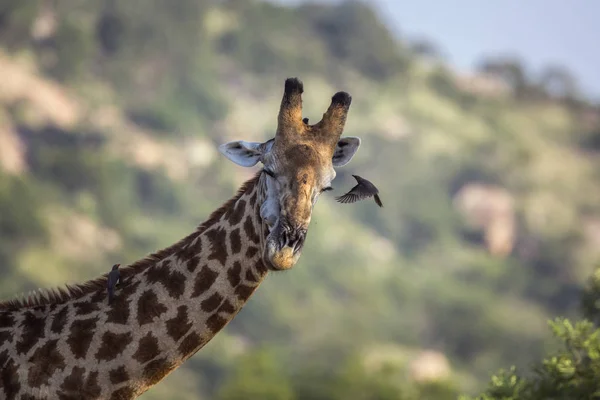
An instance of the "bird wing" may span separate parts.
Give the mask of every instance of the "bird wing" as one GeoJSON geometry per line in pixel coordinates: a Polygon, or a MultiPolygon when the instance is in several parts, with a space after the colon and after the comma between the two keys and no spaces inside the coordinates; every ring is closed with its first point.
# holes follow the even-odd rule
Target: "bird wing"
{"type": "Polygon", "coordinates": [[[338,197],[337,196],[336,200],[341,203],[353,203],[358,201],[362,199],[354,193],[350,192],[338,197]]]}
{"type": "Polygon", "coordinates": [[[110,273],[109,273],[107,281],[108,287],[111,288],[115,286],[119,278],[119,275],[112,272],[110,273]]]}
{"type": "Polygon", "coordinates": [[[360,197],[361,197],[361,199],[370,197],[378,193],[378,190],[372,185],[371,185],[360,184],[356,186],[350,191],[353,193],[360,197]]]}
{"type": "Polygon", "coordinates": [[[376,203],[379,207],[383,207],[383,205],[379,196],[377,195],[379,194],[375,194],[374,197],[374,199],[376,203]]]}
{"type": "Polygon", "coordinates": [[[336,200],[342,203],[351,203],[362,200],[369,197],[373,195],[370,191],[365,189],[360,183],[352,188],[349,192],[343,195],[336,198],[336,200]]]}

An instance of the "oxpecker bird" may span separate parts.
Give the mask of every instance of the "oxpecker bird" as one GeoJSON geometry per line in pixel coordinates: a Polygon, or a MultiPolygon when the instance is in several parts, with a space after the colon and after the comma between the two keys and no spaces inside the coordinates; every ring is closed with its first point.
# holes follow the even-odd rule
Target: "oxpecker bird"
{"type": "Polygon", "coordinates": [[[114,297],[114,291],[115,287],[119,282],[120,284],[120,273],[119,268],[120,264],[115,264],[112,268],[108,275],[107,284],[108,298],[109,304],[111,304],[114,297]]]}
{"type": "Polygon", "coordinates": [[[358,184],[352,188],[349,192],[343,195],[336,198],[337,201],[341,203],[353,203],[370,197],[374,197],[374,200],[379,207],[384,207],[378,195],[379,191],[371,182],[357,175],[351,175],[357,180],[358,184]]]}

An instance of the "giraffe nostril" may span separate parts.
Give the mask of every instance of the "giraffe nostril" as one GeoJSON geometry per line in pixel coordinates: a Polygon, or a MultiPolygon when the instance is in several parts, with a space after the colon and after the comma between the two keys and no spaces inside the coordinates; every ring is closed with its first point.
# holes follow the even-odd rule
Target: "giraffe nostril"
{"type": "Polygon", "coordinates": [[[279,240],[279,244],[280,248],[282,248],[288,243],[288,239],[286,231],[283,231],[280,236],[279,240]]]}
{"type": "Polygon", "coordinates": [[[290,244],[289,242],[289,246],[293,249],[294,253],[296,253],[302,248],[304,241],[306,233],[305,229],[299,228],[295,228],[292,234],[292,239],[290,244]]]}
{"type": "Polygon", "coordinates": [[[302,247],[306,233],[305,229],[298,227],[294,227],[290,225],[288,221],[282,219],[279,229],[279,236],[276,240],[280,250],[288,246],[296,254],[302,247]]]}
{"type": "Polygon", "coordinates": [[[293,249],[293,253],[295,254],[299,252],[303,247],[304,244],[304,240],[298,240],[294,246],[293,249]]]}

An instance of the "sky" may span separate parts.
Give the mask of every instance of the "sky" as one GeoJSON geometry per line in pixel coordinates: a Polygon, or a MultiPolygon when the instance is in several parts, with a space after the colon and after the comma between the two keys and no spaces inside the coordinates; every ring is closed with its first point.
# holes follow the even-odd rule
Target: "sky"
{"type": "MultiPolygon", "coordinates": [[[[401,37],[416,38],[423,37],[429,39],[441,48],[450,64],[463,71],[470,71],[484,56],[497,55],[514,55],[520,58],[534,74],[548,64],[566,66],[578,80],[581,88],[588,95],[600,100],[600,4],[600,0],[386,0],[371,0],[388,26],[401,37]]],[[[281,3],[299,3],[303,0],[277,0],[281,3]]],[[[324,2],[338,2],[332,0],[324,2]]]]}

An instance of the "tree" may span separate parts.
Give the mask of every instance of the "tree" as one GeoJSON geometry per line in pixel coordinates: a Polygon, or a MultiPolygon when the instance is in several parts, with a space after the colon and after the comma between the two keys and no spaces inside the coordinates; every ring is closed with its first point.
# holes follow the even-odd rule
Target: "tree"
{"type": "Polygon", "coordinates": [[[444,59],[444,54],[437,44],[430,40],[426,38],[419,38],[414,40],[410,44],[410,51],[417,56],[423,58],[428,59],[434,61],[440,61],[444,59]]]}
{"type": "Polygon", "coordinates": [[[363,74],[373,79],[382,80],[404,72],[410,67],[410,60],[408,55],[399,45],[392,34],[380,20],[372,7],[367,3],[351,0],[347,0],[334,7],[308,6],[301,9],[305,16],[310,21],[318,35],[323,39],[327,46],[331,55],[345,63],[351,65],[363,74]]]}
{"type": "Polygon", "coordinates": [[[243,356],[240,362],[236,366],[232,375],[221,387],[216,397],[220,400],[238,400],[253,399],[276,400],[292,400],[295,398],[289,383],[289,379],[284,373],[281,367],[277,362],[275,357],[270,351],[263,349],[259,349],[243,356]]]}
{"type": "Polygon", "coordinates": [[[490,59],[487,59],[482,62],[478,68],[480,72],[495,75],[499,77],[503,80],[515,90],[525,87],[527,81],[525,69],[521,61],[514,58],[494,58],[490,59]]]}
{"type": "Polygon", "coordinates": [[[561,98],[574,98],[577,94],[577,84],[576,80],[570,72],[566,68],[559,66],[549,66],[544,69],[540,75],[540,85],[549,95],[561,98]]]}
{"type": "Polygon", "coordinates": [[[510,87],[511,87],[515,97],[522,100],[525,99],[533,100],[541,98],[541,90],[539,86],[531,82],[523,62],[520,59],[511,57],[497,57],[499,58],[484,59],[478,67],[479,72],[496,76],[506,83],[510,87]]]}
{"type": "MultiPolygon", "coordinates": [[[[561,347],[550,354],[533,367],[531,377],[526,377],[512,366],[509,370],[503,370],[493,377],[484,393],[476,397],[477,400],[547,400],[600,399],[600,330],[593,324],[600,322],[600,268],[590,279],[582,298],[582,310],[586,319],[575,323],[563,318],[557,318],[549,323],[554,336],[560,341],[561,347]]],[[[463,395],[462,400],[468,400],[463,395]]]]}
{"type": "Polygon", "coordinates": [[[31,28],[38,14],[40,4],[40,0],[3,0],[0,4],[0,45],[5,46],[9,49],[16,49],[28,43],[31,38],[31,28]]]}

